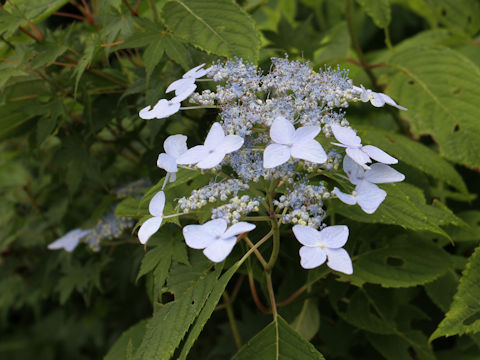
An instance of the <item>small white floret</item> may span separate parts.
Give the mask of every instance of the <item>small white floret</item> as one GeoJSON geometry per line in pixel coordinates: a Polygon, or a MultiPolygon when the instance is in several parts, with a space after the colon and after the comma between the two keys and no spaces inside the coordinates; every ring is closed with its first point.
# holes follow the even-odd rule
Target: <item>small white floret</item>
{"type": "Polygon", "coordinates": [[[360,100],[364,102],[370,101],[371,104],[376,107],[382,107],[386,104],[393,106],[401,110],[407,111],[408,109],[397,104],[392,98],[385,94],[381,93],[376,93],[369,89],[365,89],[362,84],[361,87],[353,86],[354,92],[360,96],[360,100]]]}
{"type": "Polygon", "coordinates": [[[341,225],[329,226],[319,231],[311,227],[302,225],[295,225],[292,229],[297,240],[303,245],[300,249],[299,253],[301,258],[301,266],[306,269],[311,269],[320,266],[328,259],[327,266],[334,270],[347,274],[353,274],[353,268],[351,260],[347,252],[342,248],[348,240],[349,231],[347,226],[341,225]]]}
{"type": "Polygon", "coordinates": [[[141,226],[138,232],[138,236],[141,243],[145,244],[152,235],[158,231],[162,223],[163,219],[163,212],[165,204],[165,195],[163,191],[159,191],[151,200],[149,204],[149,212],[153,217],[145,221],[141,226]]]}
{"type": "Polygon", "coordinates": [[[227,222],[223,219],[214,219],[202,225],[188,225],[183,228],[183,234],[187,245],[194,249],[202,249],[207,258],[214,262],[221,262],[229,255],[236,243],[237,235],[253,230],[255,225],[245,222],[238,222],[227,229],[227,222]]]}
{"type": "Polygon", "coordinates": [[[93,231],[91,230],[86,230],[76,229],[69,232],[60,238],[56,240],[48,245],[48,249],[52,250],[63,249],[68,252],[72,252],[78,245],[81,239],[93,231]]]}

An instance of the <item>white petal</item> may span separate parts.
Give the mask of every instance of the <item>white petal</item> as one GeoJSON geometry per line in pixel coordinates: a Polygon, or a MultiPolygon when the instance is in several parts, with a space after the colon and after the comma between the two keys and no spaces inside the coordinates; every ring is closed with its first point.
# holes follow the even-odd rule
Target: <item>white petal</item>
{"type": "Polygon", "coordinates": [[[162,216],[165,204],[165,193],[162,191],[160,191],[152,198],[149,204],[149,211],[151,215],[156,216],[162,216]]]}
{"type": "Polygon", "coordinates": [[[357,184],[364,178],[365,170],[351,158],[348,155],[344,157],[343,162],[343,168],[345,172],[348,176],[350,180],[351,183],[356,185],[357,184]]]}
{"type": "Polygon", "coordinates": [[[293,124],[280,115],[273,122],[270,129],[270,136],[273,141],[279,144],[289,144],[293,142],[295,131],[293,124]]]}
{"type": "Polygon", "coordinates": [[[203,228],[203,225],[188,225],[183,228],[183,233],[185,240],[186,244],[191,248],[196,249],[203,249],[215,241],[215,236],[210,233],[203,228]]]}
{"type": "Polygon", "coordinates": [[[153,108],[150,112],[154,114],[154,117],[158,119],[168,117],[175,113],[179,111],[180,107],[180,103],[177,103],[169,101],[165,99],[161,99],[153,108]]]}
{"type": "Polygon", "coordinates": [[[187,136],[179,134],[175,135],[173,135],[168,137],[164,142],[163,146],[166,153],[171,156],[175,158],[179,157],[182,154],[187,151],[187,136]]]}
{"type": "Polygon", "coordinates": [[[331,126],[332,131],[336,139],[343,144],[346,145],[350,147],[360,147],[361,145],[361,141],[360,137],[357,136],[355,131],[353,129],[334,124],[334,125],[331,126]]]}
{"type": "Polygon", "coordinates": [[[223,219],[215,219],[207,222],[202,225],[203,229],[211,234],[216,237],[221,237],[225,232],[227,228],[227,222],[223,219]]]}
{"type": "Polygon", "coordinates": [[[291,158],[290,149],[287,145],[273,144],[269,144],[265,149],[263,155],[263,168],[273,168],[282,164],[288,161],[291,158]]]}
{"type": "Polygon", "coordinates": [[[366,153],[361,150],[363,149],[353,148],[346,148],[346,152],[349,157],[358,164],[362,166],[363,168],[367,168],[369,167],[365,164],[371,162],[370,158],[366,153]]]}
{"type": "Polygon", "coordinates": [[[141,226],[138,232],[138,236],[141,243],[145,244],[152,235],[157,232],[161,225],[163,219],[162,215],[157,217],[153,217],[145,221],[141,226]]]}
{"type": "Polygon", "coordinates": [[[74,229],[69,232],[60,238],[56,240],[48,245],[48,249],[53,250],[62,249],[62,248],[68,252],[72,252],[76,247],[81,239],[82,238],[89,234],[93,230],[88,230],[74,229]]]}
{"type": "Polygon", "coordinates": [[[322,146],[318,141],[314,140],[309,140],[309,141],[298,144],[295,142],[291,148],[291,156],[295,158],[306,160],[311,162],[321,164],[327,162],[327,155],[324,150],[322,146]]]}
{"type": "Polygon", "coordinates": [[[376,107],[383,107],[385,103],[385,101],[382,95],[384,94],[382,94],[373,92],[372,94],[373,94],[370,100],[371,104],[376,107]]]}
{"type": "Polygon", "coordinates": [[[321,238],[321,240],[325,242],[327,248],[339,248],[344,246],[348,239],[349,231],[348,227],[344,225],[335,225],[333,226],[328,226],[321,230],[319,234],[321,238]]]}
{"type": "Polygon", "coordinates": [[[204,144],[209,151],[210,149],[215,150],[223,141],[225,137],[225,135],[222,127],[219,122],[215,122],[212,126],[205,140],[204,144]]]}
{"type": "Polygon", "coordinates": [[[353,195],[348,194],[344,193],[341,191],[336,187],[334,187],[334,194],[344,203],[349,204],[347,205],[352,205],[356,204],[357,200],[353,195]]]}
{"type": "Polygon", "coordinates": [[[148,106],[140,110],[139,115],[140,118],[149,120],[155,118],[155,113],[152,111],[150,111],[152,107],[150,106],[148,106]]]}
{"type": "Polygon", "coordinates": [[[392,98],[385,94],[379,94],[382,96],[385,103],[395,107],[401,110],[407,111],[408,109],[397,104],[392,98]]]}
{"type": "Polygon", "coordinates": [[[302,225],[295,225],[292,229],[297,240],[303,245],[313,247],[319,244],[321,240],[319,233],[320,232],[311,227],[302,225]]]}
{"type": "Polygon", "coordinates": [[[171,99],[170,101],[179,103],[187,98],[194,92],[197,87],[197,85],[196,84],[192,84],[188,87],[183,88],[180,90],[176,90],[175,92],[176,96],[171,99]]]}
{"type": "Polygon", "coordinates": [[[203,252],[208,259],[214,262],[220,262],[224,260],[231,252],[236,243],[236,237],[232,237],[228,238],[215,241],[205,248],[203,252]]]}
{"type": "Polygon", "coordinates": [[[210,150],[210,151],[206,157],[199,161],[196,165],[198,168],[203,169],[210,169],[216,166],[221,163],[225,156],[225,153],[219,150],[210,150]]]}
{"type": "Polygon", "coordinates": [[[234,224],[228,228],[224,234],[223,233],[222,238],[227,238],[241,234],[253,230],[256,226],[252,224],[245,222],[239,222],[235,224],[234,224]]]}
{"type": "Polygon", "coordinates": [[[205,146],[201,145],[198,145],[188,150],[177,158],[176,163],[180,165],[190,165],[198,163],[199,161],[203,159],[208,155],[208,151],[205,146]]]}
{"type": "Polygon", "coordinates": [[[178,170],[176,160],[173,156],[168,155],[164,153],[160,153],[158,157],[157,162],[157,166],[162,169],[166,170],[168,172],[177,172],[178,170]]]}
{"type": "Polygon", "coordinates": [[[406,178],[403,174],[394,169],[389,166],[382,163],[375,163],[370,166],[370,169],[365,172],[365,179],[369,182],[377,184],[384,183],[390,183],[403,181],[406,178]]]}
{"type": "Polygon", "coordinates": [[[227,135],[219,146],[218,150],[223,152],[226,154],[230,153],[239,149],[240,149],[244,142],[243,138],[237,135],[227,135]]]}
{"type": "Polygon", "coordinates": [[[384,190],[380,189],[377,185],[371,183],[364,181],[355,187],[358,194],[357,198],[357,202],[362,209],[365,213],[370,214],[374,213],[380,205],[384,200],[387,194],[384,190]]]}
{"type": "Polygon", "coordinates": [[[338,271],[349,275],[353,273],[353,269],[352,262],[349,255],[346,250],[341,248],[337,249],[326,249],[328,259],[327,266],[336,271],[338,271]]]}
{"type": "Polygon", "coordinates": [[[294,144],[298,144],[306,142],[312,140],[319,134],[320,130],[321,130],[319,126],[304,126],[297,129],[293,137],[293,142],[294,144]]]}
{"type": "Polygon", "coordinates": [[[204,76],[207,72],[208,71],[204,69],[200,69],[206,64],[204,63],[202,64],[197,66],[191,69],[185,73],[182,77],[185,78],[199,78],[204,76]]]}
{"type": "Polygon", "coordinates": [[[301,259],[300,263],[303,268],[308,269],[316,268],[324,263],[326,259],[326,251],[318,247],[310,247],[304,246],[300,248],[299,252],[301,259]]]}
{"type": "Polygon", "coordinates": [[[187,89],[192,86],[191,85],[195,83],[195,78],[184,78],[177,80],[170,84],[166,90],[165,92],[167,93],[175,90],[176,91],[182,92],[186,89],[187,89]]]}
{"type": "Polygon", "coordinates": [[[370,145],[366,145],[362,147],[362,151],[366,153],[371,158],[379,162],[386,164],[394,164],[399,163],[397,159],[391,156],[382,150],[374,146],[370,145]]]}

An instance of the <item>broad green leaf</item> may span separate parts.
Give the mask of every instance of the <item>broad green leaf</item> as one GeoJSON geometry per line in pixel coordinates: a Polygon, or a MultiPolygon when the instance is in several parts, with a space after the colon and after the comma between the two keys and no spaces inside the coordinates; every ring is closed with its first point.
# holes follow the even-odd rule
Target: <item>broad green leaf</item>
{"type": "Polygon", "coordinates": [[[156,65],[158,65],[162,58],[165,48],[164,42],[164,38],[160,36],[160,38],[150,44],[146,49],[143,54],[143,61],[145,66],[146,74],[146,80],[148,85],[148,83],[151,75],[156,65]]]}
{"type": "Polygon", "coordinates": [[[462,192],[467,192],[466,186],[462,178],[452,165],[428,147],[405,136],[376,128],[359,126],[361,136],[364,143],[377,146],[396,157],[400,161],[412,166],[422,171],[438,180],[442,181],[462,192]]]}
{"type": "Polygon", "coordinates": [[[350,46],[350,35],[349,37],[347,26],[345,22],[341,22],[328,31],[321,41],[319,49],[314,52],[314,56],[313,60],[315,64],[319,64],[319,65],[337,60],[346,58],[349,52],[350,46]]]}
{"type": "Polygon", "coordinates": [[[166,53],[168,57],[180,65],[186,70],[188,69],[187,50],[183,44],[177,39],[169,34],[166,34],[164,38],[164,44],[166,53]]]}
{"type": "Polygon", "coordinates": [[[424,288],[426,292],[434,304],[438,306],[442,311],[446,313],[450,306],[458,286],[458,277],[452,269],[444,275],[440,277],[434,281],[426,284],[424,288]]]}
{"type": "Polygon", "coordinates": [[[480,5],[477,1],[463,0],[433,0],[427,2],[434,11],[433,12],[439,23],[457,32],[463,32],[469,35],[475,35],[480,29],[480,21],[479,17],[475,15],[480,13],[480,5]]]}
{"type": "Polygon", "coordinates": [[[471,168],[480,168],[480,128],[479,123],[480,113],[477,104],[480,93],[480,72],[478,67],[464,56],[457,52],[444,47],[432,47],[424,46],[405,49],[396,53],[388,60],[388,65],[398,71],[388,79],[387,92],[401,104],[410,110],[400,113],[411,125],[411,131],[418,136],[426,134],[431,135],[439,147],[440,154],[449,160],[459,163],[471,168]]]}
{"type": "Polygon", "coordinates": [[[153,317],[147,323],[145,335],[140,346],[135,353],[133,359],[170,359],[175,350],[202,309],[208,297],[214,288],[218,278],[218,270],[201,278],[191,287],[184,293],[175,296],[175,300],[157,308],[153,317]]]}
{"type": "Polygon", "coordinates": [[[389,25],[391,20],[390,1],[388,0],[356,0],[362,7],[367,14],[371,17],[375,24],[377,26],[381,28],[385,28],[389,25]]]}
{"type": "Polygon", "coordinates": [[[146,328],[147,320],[141,320],[141,321],[132,326],[127,330],[121,334],[121,336],[117,339],[108,352],[105,356],[103,360],[128,360],[131,356],[133,351],[138,348],[140,344],[145,333],[146,328]]]}
{"type": "Polygon", "coordinates": [[[132,197],[130,197],[121,201],[117,206],[115,210],[115,215],[118,217],[122,217],[139,218],[141,215],[139,206],[141,201],[132,197]]]}
{"type": "Polygon", "coordinates": [[[373,250],[361,254],[353,264],[354,268],[353,275],[347,278],[358,284],[367,283],[372,283],[381,285],[384,287],[410,287],[427,283],[436,279],[446,273],[452,266],[452,262],[448,254],[430,241],[405,236],[393,239],[386,247],[373,250]]]}
{"type": "Polygon", "coordinates": [[[387,360],[409,360],[413,358],[425,360],[435,360],[436,358],[431,349],[424,334],[420,331],[416,330],[409,330],[393,335],[383,335],[366,333],[367,338],[377,351],[387,360]]]}
{"type": "Polygon", "coordinates": [[[14,8],[21,12],[24,18],[25,24],[27,19],[35,23],[39,23],[48,17],[54,12],[69,2],[69,0],[37,0],[34,2],[27,0],[17,0],[5,3],[5,9],[8,9],[10,12],[14,8]],[[15,5],[12,8],[12,2],[15,5]]]}
{"type": "Polygon", "coordinates": [[[458,290],[454,296],[453,301],[448,312],[446,313],[445,317],[431,336],[430,341],[443,336],[449,336],[476,333],[480,332],[480,304],[479,300],[480,296],[480,247],[477,247],[472,256],[471,256],[459,282],[458,290]]]}
{"type": "Polygon", "coordinates": [[[304,301],[302,308],[300,312],[295,318],[291,325],[292,328],[303,336],[305,339],[310,340],[313,338],[318,331],[320,326],[320,316],[317,305],[312,299],[308,299],[304,301]]]}
{"type": "Polygon", "coordinates": [[[362,222],[398,225],[404,228],[419,231],[429,231],[449,238],[449,235],[438,226],[450,224],[461,225],[462,221],[447,209],[426,204],[424,195],[422,191],[414,186],[406,183],[399,183],[380,185],[387,193],[387,197],[374,214],[366,214],[356,205],[352,206],[344,204],[339,201],[335,203],[335,210],[345,216],[354,220],[362,222]]]}
{"type": "Polygon", "coordinates": [[[24,130],[28,131],[32,128],[24,129],[28,121],[32,119],[36,114],[28,111],[36,107],[36,104],[32,103],[28,101],[17,101],[19,102],[8,103],[0,107],[0,139],[3,139],[15,136],[21,134],[24,130]]]}
{"type": "Polygon", "coordinates": [[[288,323],[279,316],[277,318],[254,337],[245,345],[239,351],[231,360],[249,360],[253,359],[260,360],[288,360],[292,359],[299,360],[324,360],[323,355],[315,349],[315,347],[289,326],[288,323]]]}
{"type": "Polygon", "coordinates": [[[177,35],[184,38],[194,45],[210,53],[230,57],[235,56],[256,62],[258,58],[259,46],[259,34],[255,27],[255,23],[242,8],[231,0],[173,0],[166,3],[163,9],[163,17],[168,28],[177,35]]]}
{"type": "Polygon", "coordinates": [[[456,227],[450,227],[446,229],[449,234],[454,242],[471,241],[480,242],[480,210],[468,210],[461,212],[457,213],[457,216],[463,220],[468,226],[464,228],[456,227]]]}

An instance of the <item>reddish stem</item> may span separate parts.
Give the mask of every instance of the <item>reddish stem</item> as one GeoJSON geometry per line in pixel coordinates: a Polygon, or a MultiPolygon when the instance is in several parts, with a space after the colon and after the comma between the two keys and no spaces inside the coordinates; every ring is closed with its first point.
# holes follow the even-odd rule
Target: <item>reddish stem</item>
{"type": "Polygon", "coordinates": [[[53,15],[54,15],[60,16],[67,17],[75,19],[82,21],[87,21],[88,23],[88,19],[85,17],[79,15],[62,12],[54,12],[53,15]]]}
{"type": "Polygon", "coordinates": [[[256,291],[255,284],[252,276],[250,274],[249,276],[249,283],[252,296],[253,299],[257,307],[264,313],[270,313],[270,310],[262,304],[260,300],[256,291]]]}

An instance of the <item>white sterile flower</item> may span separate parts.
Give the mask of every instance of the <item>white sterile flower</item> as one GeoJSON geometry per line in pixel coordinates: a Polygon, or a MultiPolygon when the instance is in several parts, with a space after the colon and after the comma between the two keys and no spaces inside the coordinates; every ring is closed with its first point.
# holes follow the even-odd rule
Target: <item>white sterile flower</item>
{"type": "Polygon", "coordinates": [[[169,173],[171,182],[175,181],[176,177],[176,172],[178,171],[177,162],[177,158],[181,155],[187,151],[187,137],[183,135],[172,135],[167,138],[164,143],[164,147],[165,153],[159,154],[157,162],[157,166],[165,170],[169,173]]]}
{"type": "Polygon", "coordinates": [[[239,222],[231,226],[227,230],[227,222],[223,219],[214,219],[202,225],[188,225],[183,228],[183,234],[187,245],[194,249],[204,249],[203,252],[207,258],[214,262],[221,262],[229,255],[237,241],[237,235],[253,230],[256,226],[246,222],[239,222]]]}
{"type": "Polygon", "coordinates": [[[353,205],[358,204],[366,214],[373,214],[384,200],[387,193],[374,184],[364,180],[359,183],[355,188],[351,195],[342,192],[336,186],[334,189],[334,194],[343,202],[349,205],[353,205]]]}
{"type": "Polygon", "coordinates": [[[335,137],[340,143],[332,143],[335,145],[345,147],[348,156],[364,168],[368,169],[370,167],[365,164],[370,163],[372,159],[385,164],[394,164],[398,163],[398,160],[377,147],[370,145],[362,146],[360,138],[353,129],[334,124],[331,128],[335,137]]]}
{"type": "Polygon", "coordinates": [[[408,109],[397,104],[392,98],[385,94],[381,93],[376,93],[369,89],[365,89],[362,84],[361,87],[353,86],[355,92],[360,95],[360,100],[364,102],[370,101],[371,104],[376,107],[382,107],[386,104],[393,106],[401,110],[407,111],[408,109]]]}
{"type": "Polygon", "coordinates": [[[185,73],[182,77],[185,78],[192,78],[196,79],[202,77],[207,74],[207,70],[203,68],[205,64],[205,63],[202,64],[197,66],[191,69],[185,73]]]}
{"type": "Polygon", "coordinates": [[[206,138],[204,145],[198,145],[188,150],[177,158],[177,164],[182,165],[195,165],[201,169],[207,169],[215,167],[222,161],[226,154],[236,151],[243,145],[244,139],[237,135],[227,135],[226,137],[222,126],[218,123],[214,123],[211,128],[206,138]]]}
{"type": "Polygon", "coordinates": [[[77,246],[82,238],[89,234],[93,230],[88,230],[74,229],[58,239],[48,245],[48,249],[52,250],[63,249],[68,252],[72,252],[77,246]]]}
{"type": "Polygon", "coordinates": [[[357,185],[361,182],[364,181],[375,184],[389,183],[400,182],[404,180],[405,176],[401,173],[394,169],[389,166],[382,163],[377,163],[370,165],[369,169],[365,170],[347,155],[343,160],[343,168],[345,172],[348,176],[352,184],[357,185]]]}
{"type": "Polygon", "coordinates": [[[180,102],[171,101],[164,99],[162,99],[157,102],[157,104],[152,107],[148,106],[140,110],[139,115],[142,119],[146,119],[148,120],[156,118],[158,119],[168,117],[172,115],[177,112],[180,108],[180,102]]]}
{"type": "Polygon", "coordinates": [[[263,156],[263,164],[264,168],[273,168],[287,162],[291,157],[309,161],[315,163],[323,163],[327,161],[327,156],[323,148],[319,142],[314,139],[320,133],[320,126],[305,126],[295,129],[292,123],[287,120],[283,117],[279,115],[274,121],[270,129],[270,136],[274,143],[267,146],[264,151],[263,156]]]}
{"type": "Polygon", "coordinates": [[[149,204],[149,212],[153,217],[145,221],[141,226],[138,232],[138,236],[141,243],[145,244],[152,235],[157,232],[160,227],[162,223],[163,217],[163,212],[165,204],[165,195],[163,191],[160,191],[152,198],[149,204]]]}
{"type": "Polygon", "coordinates": [[[303,245],[300,249],[299,253],[301,258],[301,266],[306,269],[311,269],[322,265],[328,258],[327,266],[334,270],[347,274],[352,274],[353,270],[352,263],[349,254],[342,248],[347,241],[349,233],[348,227],[344,225],[329,226],[319,231],[311,227],[302,225],[294,225],[293,231],[298,241],[303,245]]]}
{"type": "Polygon", "coordinates": [[[176,102],[180,102],[184,100],[194,92],[197,86],[195,83],[195,78],[190,77],[188,78],[184,78],[177,80],[170,84],[166,90],[166,93],[174,91],[176,96],[169,101],[176,102]]]}

